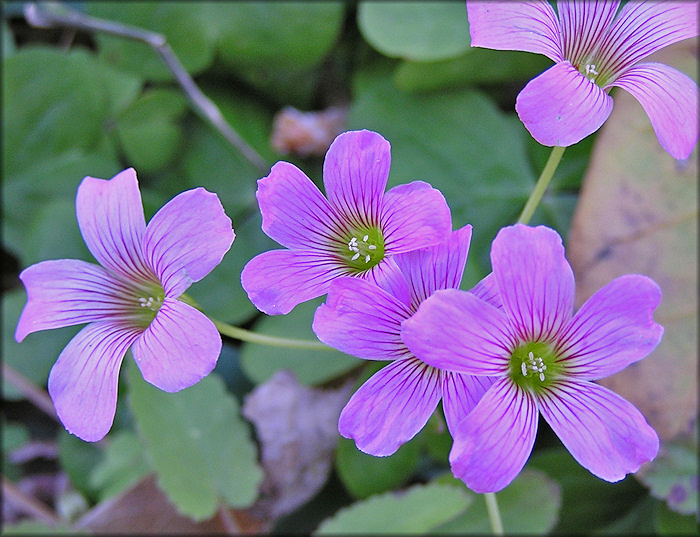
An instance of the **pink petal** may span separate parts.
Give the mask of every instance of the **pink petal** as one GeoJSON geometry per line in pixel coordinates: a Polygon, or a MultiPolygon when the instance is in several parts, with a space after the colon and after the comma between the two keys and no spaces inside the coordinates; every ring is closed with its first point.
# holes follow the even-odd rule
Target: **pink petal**
{"type": "Polygon", "coordinates": [[[658,452],[659,440],[655,432],[632,404],[608,389],[590,382],[571,382],[561,383],[540,398],[540,411],[564,445],[579,463],[601,479],[612,482],[622,480],[626,474],[636,472],[643,463],[653,459],[658,452]]]}
{"type": "Polygon", "coordinates": [[[608,376],[647,356],[658,345],[664,329],[653,321],[653,313],[661,299],[661,291],[657,284],[647,277],[638,275],[626,275],[616,279],[598,291],[582,306],[566,329],[560,345],[560,353],[566,356],[566,372],[581,380],[594,380],[608,376]]]}
{"type": "Polygon", "coordinates": [[[344,221],[357,225],[378,225],[381,200],[386,186],[391,162],[389,142],[377,133],[365,130],[345,132],[339,135],[330,146],[326,155],[323,168],[324,183],[328,200],[344,221]]]}
{"type": "Polygon", "coordinates": [[[91,253],[102,266],[128,280],[153,279],[153,274],[144,264],[142,253],[142,242],[146,226],[136,173],[132,168],[128,168],[109,180],[85,177],[79,186],[76,198],[76,206],[77,218],[81,233],[91,253]]]}
{"type": "Polygon", "coordinates": [[[561,1],[557,5],[564,43],[564,57],[576,65],[585,60],[599,45],[601,38],[611,24],[620,4],[619,0],[606,1],[592,0],[581,1],[577,0],[561,1]]]}
{"type": "Polygon", "coordinates": [[[452,230],[451,213],[443,195],[439,191],[423,181],[415,181],[410,183],[397,186],[389,190],[384,197],[381,219],[385,242],[385,250],[388,256],[436,244],[448,238],[452,230]]]}
{"type": "Polygon", "coordinates": [[[386,291],[408,308],[412,308],[411,297],[412,292],[409,283],[401,270],[395,262],[396,255],[390,257],[386,257],[379,263],[367,271],[362,272],[358,276],[363,279],[378,286],[386,291]]]}
{"type": "Polygon", "coordinates": [[[221,338],[213,322],[198,310],[178,300],[166,297],[154,320],[133,345],[132,354],[145,380],[164,391],[174,392],[190,386],[196,383],[212,371],[217,362],[222,345],[221,338]]]}
{"type": "Polygon", "coordinates": [[[654,52],[672,44],[698,35],[698,1],[671,2],[667,0],[656,2],[628,2],[623,8],[602,42],[596,56],[598,63],[614,73],[623,71],[654,52]]]}
{"type": "Polygon", "coordinates": [[[340,434],[347,438],[353,438],[361,451],[377,456],[387,456],[392,454],[403,444],[415,436],[424,426],[435,409],[440,398],[440,376],[438,371],[413,358],[394,361],[376,373],[357,390],[341,413],[338,426],[340,434]]]}
{"type": "Polygon", "coordinates": [[[572,318],[575,288],[573,271],[565,258],[561,237],[553,230],[544,226],[532,227],[519,224],[501,229],[493,242],[491,253],[491,262],[505,310],[517,330],[521,341],[543,341],[553,339],[572,318]]]}
{"type": "Polygon", "coordinates": [[[68,344],[61,353],[50,373],[48,381],[48,390],[60,420],[68,431],[86,441],[97,441],[103,438],[111,428],[116,408],[119,371],[124,356],[129,346],[139,336],[140,330],[128,330],[114,323],[102,322],[91,324],[82,329],[68,344]]]}
{"type": "Polygon", "coordinates": [[[612,111],[613,99],[594,83],[589,80],[567,61],[563,61],[552,67],[528,83],[516,98],[516,110],[522,122],[534,138],[540,143],[547,146],[568,146],[573,145],[600,128],[612,111]]]}
{"type": "Polygon", "coordinates": [[[272,168],[269,175],[259,180],[256,195],[262,216],[262,229],[268,236],[285,247],[295,249],[327,249],[329,243],[338,233],[338,217],[328,201],[313,182],[298,167],[286,162],[278,162],[272,168]]]}
{"type": "Polygon", "coordinates": [[[16,341],[21,341],[32,332],[109,319],[124,313],[126,302],[132,292],[126,285],[100,266],[80,260],[66,260],[44,261],[29,267],[19,275],[26,288],[28,299],[19,319],[15,335],[16,341]]]}
{"type": "Polygon", "coordinates": [[[467,225],[462,228],[452,232],[446,240],[433,246],[423,248],[394,256],[395,261],[411,285],[413,305],[416,307],[436,290],[450,288],[458,288],[462,278],[467,258],[472,232],[472,225],[467,225]]]}
{"type": "Polygon", "coordinates": [[[495,276],[492,272],[485,277],[472,288],[468,291],[478,298],[487,302],[496,308],[503,309],[503,305],[495,276]]]}
{"type": "Polygon", "coordinates": [[[538,421],[538,411],[532,395],[517,386],[508,378],[503,378],[496,381],[484,395],[474,410],[460,422],[454,434],[454,441],[450,456],[450,461],[453,474],[464,481],[469,488],[478,493],[496,492],[504,488],[514,479],[524,466],[532,450],[536,434],[538,421]]]}
{"type": "Polygon", "coordinates": [[[466,2],[472,46],[503,50],[517,50],[542,54],[555,61],[561,61],[563,57],[559,25],[556,14],[550,5],[545,0],[537,0],[526,2],[505,1],[485,2],[470,0],[466,2]]]}
{"type": "Polygon", "coordinates": [[[357,278],[343,277],[331,282],[326,302],[316,310],[313,322],[313,330],[321,341],[341,351],[364,359],[383,360],[393,360],[411,355],[400,337],[401,322],[412,314],[410,310],[402,303],[387,292],[373,284],[357,278]]]}
{"type": "Polygon", "coordinates": [[[231,221],[225,213],[217,195],[209,192],[202,188],[197,188],[179,194],[160,209],[154,216],[147,226],[144,239],[144,252],[162,283],[166,296],[176,297],[183,293],[192,283],[200,280],[212,271],[221,261],[233,242],[235,235],[231,226],[231,221]]]}
{"type": "Polygon", "coordinates": [[[422,303],[415,314],[403,323],[401,337],[414,355],[431,366],[445,370],[478,375],[502,375],[507,372],[511,352],[515,348],[516,342],[505,313],[478,299],[468,292],[454,289],[438,290],[422,303]]]}
{"type": "Polygon", "coordinates": [[[698,86],[693,80],[684,74],[666,65],[657,63],[644,63],[629,69],[612,84],[623,88],[632,94],[642,105],[650,119],[653,128],[662,147],[675,159],[687,159],[698,141],[698,86]]]}
{"type": "Polygon", "coordinates": [[[458,425],[476,406],[488,389],[496,381],[496,377],[476,376],[445,371],[443,375],[443,382],[442,386],[443,398],[443,408],[448,428],[450,432],[454,435],[458,425]]]}
{"type": "Polygon", "coordinates": [[[349,275],[340,263],[324,252],[314,252],[283,250],[271,250],[258,255],[248,262],[241,273],[241,282],[251,302],[261,311],[269,315],[284,314],[289,313],[296,305],[327,293],[330,282],[337,277],[349,275]]]}

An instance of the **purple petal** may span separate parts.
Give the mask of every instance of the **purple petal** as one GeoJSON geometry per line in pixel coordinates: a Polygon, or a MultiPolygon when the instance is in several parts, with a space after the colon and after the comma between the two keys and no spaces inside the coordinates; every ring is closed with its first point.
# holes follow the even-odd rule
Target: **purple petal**
{"type": "Polygon", "coordinates": [[[386,257],[379,263],[367,271],[361,273],[357,276],[380,287],[386,291],[408,308],[412,308],[411,297],[411,289],[407,280],[395,261],[396,256],[386,257]]]}
{"type": "Polygon", "coordinates": [[[360,279],[351,277],[343,277],[331,282],[326,302],[316,310],[313,322],[313,330],[321,341],[341,351],[364,359],[383,360],[392,360],[411,356],[402,340],[400,334],[402,321],[410,316],[411,312],[404,304],[376,285],[360,279]]]}
{"type": "Polygon", "coordinates": [[[142,242],[146,226],[136,173],[132,168],[128,168],[109,180],[85,177],[79,186],[76,198],[76,210],[79,227],[88,248],[95,258],[102,266],[128,280],[153,279],[153,273],[145,266],[142,255],[142,242]]]}
{"type": "Polygon", "coordinates": [[[647,277],[638,275],[626,275],[616,279],[595,293],[579,310],[567,328],[560,344],[560,353],[566,356],[566,372],[581,380],[594,380],[608,376],[647,356],[658,345],[664,329],[653,321],[653,313],[661,299],[661,291],[657,284],[647,277]]]}
{"type": "Polygon", "coordinates": [[[518,224],[500,230],[492,245],[491,254],[491,262],[505,310],[518,332],[520,339],[524,341],[541,341],[553,339],[572,317],[575,287],[573,271],[565,258],[561,237],[553,230],[544,226],[532,227],[518,224]]]}
{"type": "Polygon", "coordinates": [[[564,445],[579,463],[601,479],[612,482],[621,480],[626,474],[636,472],[642,464],[654,458],[659,448],[658,436],[641,414],[632,404],[608,389],[590,382],[562,382],[548,393],[540,397],[540,411],[564,445]]]}
{"type": "Polygon", "coordinates": [[[450,288],[458,288],[462,278],[467,258],[472,232],[472,225],[467,225],[462,228],[451,233],[447,240],[432,246],[394,256],[395,261],[411,285],[413,305],[416,307],[436,290],[450,288]]]}
{"type": "Polygon", "coordinates": [[[169,392],[179,391],[196,383],[212,371],[217,362],[222,345],[221,338],[213,322],[198,310],[178,300],[166,297],[154,320],[133,345],[132,354],[145,380],[162,390],[169,392]]]}
{"type": "Polygon", "coordinates": [[[628,2],[623,8],[607,34],[604,38],[596,55],[598,63],[614,73],[623,71],[654,52],[674,43],[698,35],[698,5],[697,1],[679,2],[663,1],[661,2],[628,2]]]}
{"type": "Polygon", "coordinates": [[[413,358],[394,361],[376,373],[357,390],[341,413],[338,425],[339,432],[345,437],[354,439],[358,448],[362,451],[376,456],[387,456],[392,454],[403,444],[415,436],[424,426],[437,406],[440,396],[440,372],[413,358]]]}
{"type": "Polygon", "coordinates": [[[485,277],[472,288],[468,291],[478,298],[487,302],[496,308],[503,309],[503,305],[495,276],[492,272],[485,277]]]}
{"type": "Polygon", "coordinates": [[[415,356],[436,368],[463,373],[479,375],[502,375],[507,372],[510,356],[516,344],[505,313],[482,301],[467,292],[453,289],[438,290],[421,304],[417,312],[403,323],[401,335],[405,343],[415,356]]]}
{"type": "Polygon", "coordinates": [[[346,221],[355,225],[376,226],[379,222],[381,203],[389,174],[391,160],[389,142],[377,133],[365,130],[341,133],[333,142],[326,153],[323,169],[325,190],[329,201],[340,216],[346,221]]]}
{"type": "Polygon", "coordinates": [[[323,295],[327,293],[331,280],[348,274],[340,263],[324,252],[314,252],[283,250],[272,250],[258,255],[248,262],[241,273],[241,282],[251,302],[261,311],[269,315],[284,314],[288,313],[298,304],[323,295]]]}
{"type": "Polygon", "coordinates": [[[453,372],[445,371],[443,375],[443,383],[442,387],[443,395],[443,408],[448,428],[450,432],[454,435],[458,425],[476,406],[490,386],[495,382],[496,378],[492,377],[467,375],[453,372]]]}
{"type": "Polygon", "coordinates": [[[662,147],[672,156],[677,159],[687,159],[698,141],[698,86],[693,80],[684,74],[666,65],[657,63],[644,63],[629,69],[612,84],[623,88],[632,94],[642,105],[650,119],[653,128],[662,147]]]}
{"type": "Polygon", "coordinates": [[[385,250],[388,255],[401,253],[436,244],[447,239],[452,231],[451,213],[443,195],[439,191],[423,181],[415,181],[410,183],[397,186],[389,190],[384,197],[381,219],[385,242],[385,250]]]}
{"type": "Polygon", "coordinates": [[[518,387],[508,378],[503,378],[496,381],[486,392],[474,410],[461,421],[456,429],[450,459],[453,474],[464,481],[469,488],[478,493],[496,492],[504,488],[514,479],[524,466],[532,450],[536,434],[538,421],[538,413],[535,401],[529,393],[518,387]]]}
{"type": "Polygon", "coordinates": [[[557,5],[564,44],[564,57],[576,66],[589,57],[599,45],[601,38],[610,26],[618,9],[620,2],[619,0],[606,1],[590,0],[585,1],[575,0],[564,1],[558,0],[557,5]]]}
{"type": "Polygon", "coordinates": [[[161,282],[167,296],[177,297],[185,291],[192,283],[200,280],[212,271],[221,261],[233,242],[235,235],[232,229],[230,218],[226,215],[217,195],[209,192],[202,188],[197,188],[179,194],[160,209],[154,216],[147,226],[144,239],[144,251],[161,282]]]}
{"type": "Polygon", "coordinates": [[[259,180],[256,195],[262,216],[262,229],[267,235],[280,244],[288,248],[305,250],[313,248],[327,249],[330,241],[337,236],[338,226],[336,222],[339,218],[328,201],[313,182],[298,167],[286,162],[278,162],[272,168],[269,175],[259,180]]]}
{"type": "Polygon", "coordinates": [[[123,326],[112,323],[103,322],[91,324],[82,329],[68,344],[61,353],[50,373],[48,381],[48,390],[60,420],[68,431],[86,441],[97,441],[103,438],[111,428],[116,408],[119,371],[124,356],[129,346],[138,337],[140,330],[125,330],[123,326]]]}
{"type": "Polygon", "coordinates": [[[612,111],[613,99],[597,85],[589,80],[566,60],[552,67],[528,83],[516,98],[516,110],[522,122],[534,138],[544,146],[568,146],[573,145],[600,128],[612,111]]]}
{"type": "Polygon", "coordinates": [[[67,259],[44,261],[29,267],[19,275],[26,288],[28,299],[19,319],[15,335],[16,341],[21,341],[32,332],[109,319],[124,312],[127,299],[132,292],[126,285],[100,266],[83,261],[67,259]]]}
{"type": "Polygon", "coordinates": [[[536,0],[527,2],[499,1],[492,2],[466,1],[472,46],[503,50],[517,50],[542,54],[555,61],[561,61],[563,57],[559,25],[556,14],[550,5],[545,0],[536,0]]]}

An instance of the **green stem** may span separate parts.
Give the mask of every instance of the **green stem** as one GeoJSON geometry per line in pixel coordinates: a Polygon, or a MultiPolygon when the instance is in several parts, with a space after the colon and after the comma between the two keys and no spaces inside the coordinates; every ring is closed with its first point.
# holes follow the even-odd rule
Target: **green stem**
{"type": "Polygon", "coordinates": [[[541,200],[557,168],[566,147],[554,146],[547,162],[540,176],[537,181],[536,185],[525,205],[517,223],[527,224],[530,220],[541,200]]]}
{"type": "Polygon", "coordinates": [[[318,341],[305,340],[272,336],[267,335],[251,331],[215,320],[211,319],[220,333],[229,337],[242,341],[270,346],[316,350],[332,350],[330,347],[318,341]]]}
{"type": "Polygon", "coordinates": [[[485,493],[484,496],[491,525],[494,535],[504,535],[504,532],[496,497],[494,493],[485,493]]]}

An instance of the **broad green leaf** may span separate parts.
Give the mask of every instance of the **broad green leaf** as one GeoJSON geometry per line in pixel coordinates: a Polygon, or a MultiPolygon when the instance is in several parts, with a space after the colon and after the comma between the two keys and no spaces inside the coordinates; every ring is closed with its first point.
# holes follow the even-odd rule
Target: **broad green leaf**
{"type": "Polygon", "coordinates": [[[410,92],[438,91],[467,85],[484,84],[491,85],[504,82],[511,83],[521,81],[523,86],[529,80],[551,66],[552,62],[546,56],[517,51],[505,51],[480,48],[469,48],[466,52],[454,58],[430,61],[404,61],[395,69],[394,80],[398,88],[410,92]]]}
{"type": "MultiPolygon", "coordinates": [[[[11,367],[39,388],[45,388],[50,370],[64,347],[78,331],[79,327],[68,327],[29,334],[21,343],[17,343],[14,337],[18,319],[26,301],[26,292],[22,289],[2,292],[2,357],[6,364],[11,367]]],[[[14,400],[21,398],[21,393],[4,378],[2,392],[4,398],[14,400]]]]}
{"type": "Polygon", "coordinates": [[[440,60],[455,57],[469,50],[470,38],[466,7],[464,3],[451,1],[425,2],[369,2],[365,1],[358,4],[358,26],[363,36],[375,49],[388,56],[420,61],[440,60]]]}
{"type": "MultiPolygon", "coordinates": [[[[453,227],[460,227],[468,222],[474,226],[470,257],[478,261],[484,273],[490,271],[489,251],[491,242],[501,227],[514,223],[534,185],[535,178],[527,157],[525,140],[529,135],[515,115],[507,115],[498,110],[492,101],[481,93],[469,90],[442,92],[438,94],[407,94],[397,89],[384,71],[377,72],[380,64],[358,76],[355,91],[357,97],[349,112],[349,128],[365,128],[379,132],[390,142],[392,159],[389,186],[416,180],[426,181],[443,193],[452,211],[453,227]]],[[[558,191],[549,194],[534,216],[533,223],[549,223],[570,210],[570,203],[560,203],[558,191]]]]}
{"type": "Polygon", "coordinates": [[[3,61],[3,125],[4,139],[3,150],[4,174],[13,174],[30,164],[74,148],[80,148],[88,152],[100,144],[103,135],[104,123],[109,113],[110,103],[101,77],[96,72],[100,65],[93,56],[80,49],[65,53],[53,48],[34,46],[23,48],[3,61]]]}
{"type": "Polygon", "coordinates": [[[428,533],[462,513],[472,501],[473,497],[469,492],[456,486],[431,483],[426,485],[416,485],[398,493],[394,492],[387,492],[353,504],[340,510],[337,514],[322,523],[315,534],[361,534],[368,535],[375,534],[408,533],[413,534],[428,533]]]}
{"type": "Polygon", "coordinates": [[[86,442],[62,429],[61,429],[58,436],[59,454],[59,459],[61,468],[69,476],[74,487],[83,495],[87,498],[93,499],[97,499],[98,492],[91,482],[89,477],[90,473],[100,462],[104,455],[100,446],[94,443],[86,442]]]}
{"type": "Polygon", "coordinates": [[[670,509],[665,502],[658,502],[656,513],[656,530],[661,535],[675,536],[682,535],[698,535],[698,524],[697,517],[690,515],[682,515],[670,509]]]}
{"type": "Polygon", "coordinates": [[[131,431],[125,430],[111,435],[109,443],[105,449],[103,459],[91,469],[89,476],[89,482],[92,488],[98,492],[98,500],[102,501],[109,497],[125,490],[145,476],[151,469],[150,463],[145,456],[142,443],[138,436],[131,431]]]}
{"type": "Polygon", "coordinates": [[[180,152],[183,144],[182,127],[178,121],[185,112],[187,104],[180,91],[166,88],[155,88],[145,92],[118,117],[116,128],[126,160],[140,173],[148,174],[163,168],[170,164],[180,152]]]}
{"type": "MultiPolygon", "coordinates": [[[[275,371],[282,369],[291,369],[301,384],[319,384],[334,378],[362,364],[361,360],[331,348],[319,350],[299,349],[271,346],[254,343],[245,343],[241,352],[241,364],[245,372],[254,383],[260,383],[270,378],[275,371]]],[[[325,297],[299,304],[289,314],[273,316],[262,315],[253,327],[253,331],[275,337],[292,338],[311,341],[318,341],[311,328],[314,313],[316,309],[325,299],[325,297]]]]}
{"type": "MultiPolygon", "coordinates": [[[[2,42],[1,46],[2,54],[3,59],[8,57],[16,53],[17,48],[12,34],[9,28],[5,18],[4,17],[2,23],[0,27],[0,31],[2,42]]],[[[5,16],[6,18],[8,16],[6,10],[7,6],[4,6],[5,16]]]]}
{"type": "Polygon", "coordinates": [[[341,437],[338,444],[335,463],[338,474],[348,491],[356,498],[366,498],[375,494],[394,489],[406,483],[414,473],[419,463],[421,443],[416,438],[402,445],[393,455],[385,457],[377,457],[364,453],[357,448],[354,441],[341,437]]]}
{"type": "MultiPolygon", "coordinates": [[[[175,55],[184,67],[191,75],[195,75],[207,69],[213,61],[215,37],[203,12],[201,4],[193,2],[135,2],[131,3],[87,2],[84,7],[90,15],[162,34],[175,55]]],[[[173,76],[157,53],[149,46],[142,42],[98,33],[96,37],[100,56],[115,67],[135,74],[148,81],[173,81],[173,76]]]]}
{"type": "Polygon", "coordinates": [[[176,393],[166,393],[144,381],[136,365],[129,362],[128,375],[130,390],[130,403],[140,434],[158,477],[158,485],[176,505],[181,513],[195,520],[202,520],[212,516],[222,501],[234,507],[244,507],[250,505],[256,497],[262,473],[257,464],[257,456],[248,425],[240,418],[238,402],[226,391],[221,378],[211,374],[193,386],[176,393]]]}
{"type": "Polygon", "coordinates": [[[610,483],[596,477],[583,467],[562,447],[543,450],[533,454],[528,463],[527,469],[538,470],[545,473],[550,479],[555,480],[561,492],[561,507],[554,531],[558,533],[582,534],[600,529],[625,516],[646,494],[645,490],[631,475],[616,483],[610,483]]]}
{"type": "MultiPolygon", "coordinates": [[[[538,471],[525,469],[503,490],[495,494],[505,534],[545,534],[551,531],[557,521],[561,503],[559,487],[555,481],[538,471]]],[[[494,534],[483,495],[478,495],[470,505],[466,512],[444,525],[435,529],[435,533],[480,534],[494,534]]],[[[440,481],[447,483],[456,483],[464,487],[463,483],[447,473],[440,481]]]]}

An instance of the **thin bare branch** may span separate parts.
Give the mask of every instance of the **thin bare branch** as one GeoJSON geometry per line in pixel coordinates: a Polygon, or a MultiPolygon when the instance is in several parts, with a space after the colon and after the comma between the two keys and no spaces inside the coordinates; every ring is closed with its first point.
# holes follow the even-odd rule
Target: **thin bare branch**
{"type": "Polygon", "coordinates": [[[52,402],[47,392],[33,384],[33,383],[5,362],[2,362],[2,370],[3,378],[19,391],[24,397],[45,413],[59,422],[59,420],[52,402]]]}
{"type": "Polygon", "coordinates": [[[20,491],[12,481],[3,476],[2,486],[3,500],[7,502],[18,510],[39,519],[52,525],[58,525],[62,520],[47,506],[38,500],[20,491]]]}

